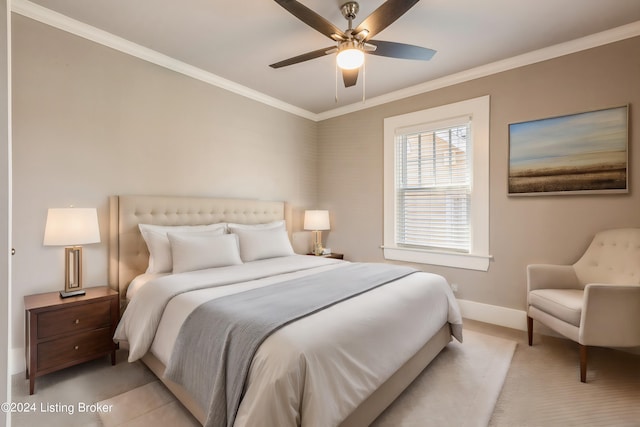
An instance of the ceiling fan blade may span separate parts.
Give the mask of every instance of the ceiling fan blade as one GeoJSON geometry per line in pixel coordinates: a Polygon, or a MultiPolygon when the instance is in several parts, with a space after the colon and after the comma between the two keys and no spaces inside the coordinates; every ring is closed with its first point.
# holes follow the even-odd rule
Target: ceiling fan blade
{"type": "Polygon", "coordinates": [[[275,69],[295,64],[313,59],[324,56],[334,52],[331,50],[335,49],[335,46],[328,47],[303,54],[272,64],[269,66],[275,69]]]}
{"type": "Polygon", "coordinates": [[[353,34],[358,34],[366,30],[367,32],[363,38],[363,42],[368,40],[394,22],[418,2],[420,0],[387,0],[366,18],[363,22],[359,24],[353,32],[353,34]]]}
{"type": "Polygon", "coordinates": [[[369,54],[402,59],[423,60],[430,60],[435,55],[436,51],[432,49],[407,44],[376,40],[369,40],[368,43],[377,47],[375,50],[366,52],[369,54]]]}
{"type": "Polygon", "coordinates": [[[342,72],[343,80],[345,88],[346,87],[350,87],[356,85],[359,72],[359,68],[355,68],[357,69],[347,70],[343,69],[342,72]]]}
{"type": "Polygon", "coordinates": [[[343,31],[324,18],[302,4],[295,0],[274,0],[282,7],[306,24],[315,29],[324,35],[334,40],[341,40],[347,38],[343,31]]]}

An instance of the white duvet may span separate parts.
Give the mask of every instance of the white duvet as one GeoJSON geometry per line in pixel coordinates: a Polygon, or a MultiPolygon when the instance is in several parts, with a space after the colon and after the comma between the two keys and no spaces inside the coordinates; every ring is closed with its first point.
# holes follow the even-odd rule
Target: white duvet
{"type": "MultiPolygon", "coordinates": [[[[461,318],[456,301],[445,279],[437,275],[419,272],[345,301],[297,321],[275,332],[259,348],[253,360],[235,426],[334,426],[339,424],[363,401],[411,357],[447,322],[460,326],[461,318]]],[[[149,351],[167,366],[177,334],[184,320],[199,305],[213,298],[343,266],[345,262],[326,258],[297,255],[288,257],[257,261],[236,266],[205,270],[166,276],[152,280],[139,289],[129,304],[116,331],[115,340],[129,342],[129,361],[137,360],[149,351]]]]}

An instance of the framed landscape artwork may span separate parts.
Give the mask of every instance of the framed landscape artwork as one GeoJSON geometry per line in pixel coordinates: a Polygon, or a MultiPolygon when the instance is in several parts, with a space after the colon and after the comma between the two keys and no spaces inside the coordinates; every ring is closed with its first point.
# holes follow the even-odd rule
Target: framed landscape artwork
{"type": "Polygon", "coordinates": [[[613,108],[519,123],[509,124],[509,162],[508,193],[513,196],[520,195],[578,194],[591,193],[623,193],[628,191],[628,106],[613,108]]]}

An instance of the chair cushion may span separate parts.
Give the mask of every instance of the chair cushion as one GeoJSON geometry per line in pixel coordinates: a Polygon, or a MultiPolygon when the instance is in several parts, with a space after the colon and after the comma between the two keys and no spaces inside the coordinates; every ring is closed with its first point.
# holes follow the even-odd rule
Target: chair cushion
{"type": "Polygon", "coordinates": [[[573,289],[539,289],[529,292],[529,305],[533,306],[559,319],[578,327],[580,326],[581,313],[583,305],[583,301],[584,291],[573,289]]]}

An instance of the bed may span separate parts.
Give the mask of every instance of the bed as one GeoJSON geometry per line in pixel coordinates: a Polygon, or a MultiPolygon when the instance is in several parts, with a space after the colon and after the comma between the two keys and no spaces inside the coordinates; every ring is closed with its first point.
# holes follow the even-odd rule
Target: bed
{"type": "MultiPolygon", "coordinates": [[[[461,317],[455,300],[444,277],[418,271],[335,304],[278,328],[261,343],[253,356],[233,426],[272,425],[285,426],[367,426],[400,394],[452,339],[452,335],[461,340],[461,317]]],[[[120,293],[123,315],[117,338],[130,349],[129,361],[140,358],[202,424],[206,423],[209,409],[191,388],[167,379],[165,375],[176,342],[180,342],[180,327],[206,301],[250,289],[267,289],[281,283],[345,271],[357,263],[290,253],[264,258],[259,255],[243,253],[243,227],[261,227],[282,222],[287,238],[292,237],[292,208],[284,202],[191,197],[137,196],[111,196],[110,204],[109,284],[120,293]],[[150,268],[149,252],[139,224],[162,226],[202,226],[219,223],[236,225],[242,263],[208,268],[178,268],[178,273],[145,274],[150,268]],[[139,324],[153,323],[150,331],[140,332],[139,324]],[[140,314],[149,309],[152,315],[140,314]]],[[[179,263],[194,264],[177,249],[174,269],[179,263]]],[[[177,242],[180,233],[170,233],[172,245],[177,242]]]]}

